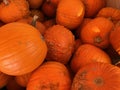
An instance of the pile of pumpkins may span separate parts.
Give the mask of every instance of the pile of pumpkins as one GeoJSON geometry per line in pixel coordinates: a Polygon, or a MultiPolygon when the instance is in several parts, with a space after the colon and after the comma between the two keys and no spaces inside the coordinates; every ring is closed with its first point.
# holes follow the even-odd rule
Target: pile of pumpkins
{"type": "Polygon", "coordinates": [[[120,90],[120,28],[120,5],[119,0],[0,0],[0,89],[7,90],[120,90]]]}

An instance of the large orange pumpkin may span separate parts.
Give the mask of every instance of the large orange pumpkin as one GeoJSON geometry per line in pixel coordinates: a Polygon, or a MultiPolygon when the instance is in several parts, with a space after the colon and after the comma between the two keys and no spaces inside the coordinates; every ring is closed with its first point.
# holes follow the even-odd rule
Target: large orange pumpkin
{"type": "Polygon", "coordinates": [[[33,72],[32,76],[31,76],[27,86],[27,90],[70,90],[71,85],[71,81],[70,74],[68,70],[64,64],[58,62],[52,61],[48,61],[50,62],[46,62],[42,65],[35,71],[33,72]]]}
{"type": "Polygon", "coordinates": [[[75,76],[73,80],[72,86],[71,90],[120,90],[120,68],[116,66],[109,64],[97,62],[96,63],[92,63],[83,67],[84,68],[79,69],[79,70],[75,76]]]}
{"type": "Polygon", "coordinates": [[[22,23],[14,22],[15,23],[10,23],[5,25],[0,28],[0,52],[1,50],[0,57],[0,71],[1,71],[9,75],[20,75],[28,73],[32,71],[38,67],[44,60],[47,52],[47,47],[45,41],[44,42],[43,38],[36,28],[35,28],[30,25],[22,23]]]}

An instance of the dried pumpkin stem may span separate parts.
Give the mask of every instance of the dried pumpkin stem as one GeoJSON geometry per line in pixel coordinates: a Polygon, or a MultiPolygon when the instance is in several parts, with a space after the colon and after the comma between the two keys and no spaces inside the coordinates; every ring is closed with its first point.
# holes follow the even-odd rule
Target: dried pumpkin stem
{"type": "Polygon", "coordinates": [[[100,36],[96,36],[98,37],[95,37],[94,42],[97,43],[101,43],[103,41],[101,37],[100,36]]]}
{"type": "Polygon", "coordinates": [[[3,0],[3,2],[5,5],[9,5],[9,1],[7,0],[3,0]]]}
{"type": "Polygon", "coordinates": [[[36,27],[36,22],[39,17],[36,15],[35,14],[31,23],[32,26],[36,27]]]}

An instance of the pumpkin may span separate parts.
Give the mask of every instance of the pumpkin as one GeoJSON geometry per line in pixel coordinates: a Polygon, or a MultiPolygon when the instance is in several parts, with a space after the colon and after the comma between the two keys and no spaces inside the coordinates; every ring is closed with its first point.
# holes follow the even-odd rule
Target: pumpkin
{"type": "Polygon", "coordinates": [[[46,27],[47,28],[51,27],[56,24],[56,23],[55,19],[47,19],[49,20],[45,20],[43,23],[46,27]]]}
{"type": "Polygon", "coordinates": [[[43,13],[48,17],[51,18],[55,17],[56,13],[56,8],[53,4],[46,1],[45,1],[42,6],[42,8],[41,8],[43,13]]]}
{"type": "Polygon", "coordinates": [[[38,17],[38,19],[36,19],[40,22],[43,22],[45,19],[45,17],[42,11],[35,9],[33,9],[29,12],[31,12],[30,15],[30,16],[34,17],[36,14],[38,17]]]}
{"type": "Polygon", "coordinates": [[[81,0],[61,0],[58,5],[56,13],[56,20],[57,24],[59,24],[65,26],[67,28],[72,29],[70,30],[77,28],[81,23],[84,17],[85,9],[83,4],[81,0]]]}
{"type": "Polygon", "coordinates": [[[16,21],[24,17],[29,15],[29,6],[27,1],[25,0],[3,0],[3,1],[0,5],[0,20],[4,22],[4,23],[8,23],[16,21]]]}
{"type": "Polygon", "coordinates": [[[11,78],[12,77],[8,75],[1,72],[0,73],[0,89],[7,85],[8,82],[11,78]]]}
{"type": "Polygon", "coordinates": [[[80,37],[83,43],[87,43],[95,45],[101,48],[106,48],[109,44],[109,35],[111,31],[112,29],[113,31],[114,25],[110,20],[103,17],[98,17],[96,18],[95,18],[92,20],[81,29],[81,32],[79,37],[80,37]]]}
{"type": "Polygon", "coordinates": [[[111,7],[115,8],[120,9],[120,0],[106,0],[106,5],[107,7],[111,7]]]}
{"type": "Polygon", "coordinates": [[[59,25],[55,25],[47,29],[44,35],[44,38],[48,47],[48,52],[46,58],[46,60],[52,61],[56,61],[60,62],[64,64],[67,64],[71,57],[74,49],[75,40],[74,36],[71,31],[63,26],[59,25]]]}
{"type": "Polygon", "coordinates": [[[120,68],[117,67],[113,65],[105,63],[95,62],[96,63],[92,63],[88,65],[87,65],[80,69],[79,70],[75,76],[73,80],[73,81],[72,85],[71,90],[119,90],[120,88],[120,84],[119,86],[120,80],[120,68]]]}
{"type": "Polygon", "coordinates": [[[31,76],[31,77],[28,83],[27,88],[26,90],[70,90],[71,85],[71,81],[70,74],[68,70],[65,65],[64,65],[61,63],[53,61],[48,61],[50,62],[46,62],[44,63],[35,71],[34,72],[31,76]]]}
{"type": "Polygon", "coordinates": [[[78,46],[82,45],[82,43],[80,39],[76,39],[75,42],[74,48],[74,52],[76,52],[76,50],[80,47],[78,46]]]}
{"type": "Polygon", "coordinates": [[[110,20],[114,22],[115,24],[117,20],[118,22],[120,19],[120,10],[115,8],[109,7],[105,7],[103,8],[98,12],[97,17],[101,17],[110,18],[110,20]]]}
{"type": "Polygon", "coordinates": [[[35,28],[30,25],[22,23],[15,22],[4,25],[0,29],[0,46],[1,50],[0,57],[0,71],[9,75],[13,75],[13,76],[26,74],[27,73],[31,72],[39,66],[44,60],[46,56],[47,52],[47,47],[45,41],[44,42],[43,38],[36,28],[35,28]]]}
{"type": "Polygon", "coordinates": [[[9,90],[27,90],[25,88],[20,86],[21,85],[18,85],[14,78],[15,77],[11,78],[6,86],[6,89],[9,90]]]}
{"type": "Polygon", "coordinates": [[[46,27],[40,22],[38,20],[39,17],[36,15],[32,16],[34,17],[29,17],[31,16],[24,18],[23,18],[17,21],[18,22],[26,23],[33,26],[34,27],[43,35],[46,29],[46,27]]]}
{"type": "Polygon", "coordinates": [[[30,7],[31,8],[35,9],[39,8],[42,4],[44,0],[28,0],[30,7]]]}
{"type": "Polygon", "coordinates": [[[110,42],[112,46],[119,55],[120,55],[120,43],[119,45],[120,39],[120,26],[118,26],[115,28],[114,29],[110,34],[110,42]]]}
{"type": "Polygon", "coordinates": [[[84,18],[82,22],[76,30],[75,29],[75,34],[76,38],[79,38],[80,32],[81,34],[81,29],[88,23],[93,19],[90,18],[84,18]]]}
{"type": "Polygon", "coordinates": [[[85,9],[85,17],[89,17],[87,18],[94,17],[96,15],[101,8],[105,7],[105,0],[80,0],[84,3],[85,9]]]}
{"type": "Polygon", "coordinates": [[[15,79],[16,83],[22,87],[26,87],[32,74],[32,72],[22,75],[16,76],[15,79]]]}
{"type": "Polygon", "coordinates": [[[104,52],[104,51],[97,47],[93,45],[87,44],[82,44],[84,45],[80,45],[74,54],[72,59],[71,60],[71,64],[70,65],[72,69],[75,73],[81,68],[87,64],[95,62],[98,62],[111,63],[111,60],[107,53],[104,52]]]}

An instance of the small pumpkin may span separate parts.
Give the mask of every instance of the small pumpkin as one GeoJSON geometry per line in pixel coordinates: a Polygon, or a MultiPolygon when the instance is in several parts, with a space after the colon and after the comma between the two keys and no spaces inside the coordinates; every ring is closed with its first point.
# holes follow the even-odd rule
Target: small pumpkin
{"type": "Polygon", "coordinates": [[[32,16],[34,17],[29,17],[31,16],[24,18],[23,18],[17,21],[17,22],[26,23],[34,27],[43,35],[46,29],[45,25],[38,21],[38,18],[40,18],[36,15],[32,16]]]}
{"type": "Polygon", "coordinates": [[[81,23],[84,17],[85,9],[83,4],[81,0],[61,0],[58,5],[56,15],[56,20],[57,24],[59,24],[65,26],[65,27],[70,29],[71,30],[77,28],[81,23]]]}
{"type": "Polygon", "coordinates": [[[47,29],[44,35],[44,38],[48,47],[48,52],[46,58],[46,60],[52,61],[56,61],[60,62],[64,64],[67,64],[71,57],[74,49],[75,40],[74,36],[71,31],[63,26],[59,25],[55,25],[47,29]]]}
{"type": "Polygon", "coordinates": [[[25,0],[3,0],[3,1],[0,5],[0,20],[4,22],[4,23],[8,23],[16,21],[24,17],[29,15],[29,6],[27,1],[25,0]]]}
{"type": "Polygon", "coordinates": [[[22,87],[26,87],[33,72],[29,72],[31,73],[23,74],[25,75],[15,76],[15,79],[16,83],[22,87]]]}
{"type": "Polygon", "coordinates": [[[93,17],[98,13],[101,8],[105,7],[105,0],[80,0],[84,3],[85,9],[85,17],[89,18],[93,17]]]}
{"type": "Polygon", "coordinates": [[[70,90],[71,86],[71,81],[70,74],[68,70],[64,64],[58,62],[52,61],[48,61],[50,62],[46,62],[44,63],[35,71],[34,72],[31,76],[31,77],[28,83],[27,88],[26,90],[70,90]]]}
{"type": "Polygon", "coordinates": [[[30,7],[30,8],[37,9],[41,6],[44,0],[28,0],[30,7]]]}
{"type": "Polygon", "coordinates": [[[120,20],[120,10],[112,7],[105,7],[103,8],[98,12],[97,17],[101,17],[110,18],[111,21],[115,22],[120,20]]]}
{"type": "Polygon", "coordinates": [[[72,57],[70,65],[72,69],[75,73],[81,68],[87,64],[95,62],[98,62],[111,63],[111,60],[107,53],[106,53],[101,49],[93,45],[87,44],[82,44],[82,46],[81,44],[73,55],[73,59],[72,57]]]}
{"type": "Polygon", "coordinates": [[[81,29],[81,32],[79,37],[80,37],[83,43],[87,43],[95,45],[101,48],[106,48],[109,44],[109,35],[111,31],[112,29],[113,31],[114,25],[110,20],[103,17],[98,17],[96,18],[95,18],[92,20],[81,29]]]}
{"type": "Polygon", "coordinates": [[[43,3],[41,10],[42,8],[42,12],[48,17],[51,18],[55,17],[56,13],[56,7],[51,3],[47,2],[47,0],[43,3]]]}
{"type": "Polygon", "coordinates": [[[18,75],[22,75],[31,72],[37,68],[44,60],[46,56],[47,52],[47,47],[45,41],[44,42],[43,38],[36,28],[35,28],[30,25],[23,23],[14,22],[5,25],[0,28],[0,49],[2,53],[0,53],[0,71],[9,75],[17,76],[18,75]]]}
{"type": "Polygon", "coordinates": [[[109,64],[105,63],[95,62],[96,63],[92,63],[88,65],[87,65],[80,69],[79,70],[75,76],[73,80],[73,81],[72,85],[71,90],[119,90],[120,88],[120,84],[119,86],[120,80],[120,68],[119,68],[116,66],[109,64]]]}
{"type": "Polygon", "coordinates": [[[76,30],[75,29],[75,34],[76,38],[79,38],[80,32],[81,34],[81,29],[88,23],[93,19],[90,18],[84,18],[82,22],[76,30]]]}
{"type": "Polygon", "coordinates": [[[75,42],[74,48],[74,52],[76,52],[76,50],[80,47],[78,46],[82,45],[82,43],[80,39],[76,39],[75,42]]]}
{"type": "Polygon", "coordinates": [[[0,73],[0,89],[7,85],[7,84],[11,78],[12,77],[8,75],[1,72],[0,73]]]}
{"type": "Polygon", "coordinates": [[[118,26],[115,28],[114,29],[110,34],[110,42],[112,46],[119,55],[120,55],[120,43],[119,45],[120,39],[120,26],[118,26]]]}
{"type": "Polygon", "coordinates": [[[56,20],[54,19],[47,19],[49,20],[45,20],[43,23],[46,27],[47,28],[51,27],[56,24],[56,20]]]}
{"type": "Polygon", "coordinates": [[[40,22],[44,22],[45,18],[45,17],[42,11],[41,11],[37,9],[32,9],[30,12],[30,16],[34,17],[36,14],[38,17],[37,21],[38,20],[40,22]]]}

